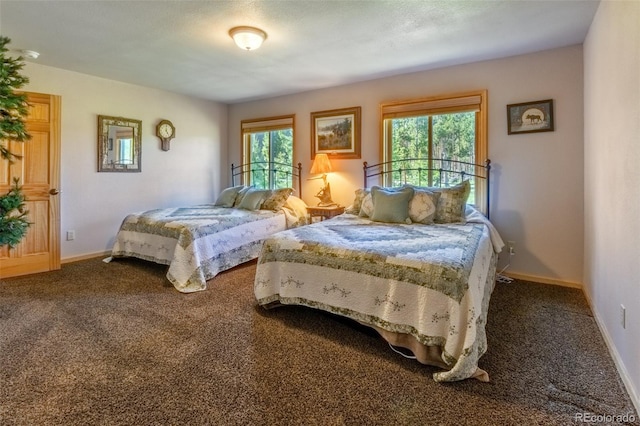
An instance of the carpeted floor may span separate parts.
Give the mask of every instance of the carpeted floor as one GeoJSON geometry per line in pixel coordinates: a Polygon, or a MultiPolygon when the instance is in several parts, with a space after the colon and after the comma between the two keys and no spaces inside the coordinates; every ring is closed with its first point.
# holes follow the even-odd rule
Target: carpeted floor
{"type": "Polygon", "coordinates": [[[479,365],[490,373],[490,384],[472,380],[438,385],[430,378],[435,369],[398,356],[368,329],[307,308],[284,307],[267,311],[255,305],[253,293],[254,262],[221,274],[209,283],[209,290],[187,295],[178,293],[165,279],[166,267],[135,260],[118,260],[106,265],[98,258],[66,265],[59,271],[0,281],[0,425],[185,425],[566,425],[586,423],[584,416],[603,416],[597,424],[640,424],[580,290],[523,282],[497,285],[491,301],[488,328],[489,349],[479,365]]]}

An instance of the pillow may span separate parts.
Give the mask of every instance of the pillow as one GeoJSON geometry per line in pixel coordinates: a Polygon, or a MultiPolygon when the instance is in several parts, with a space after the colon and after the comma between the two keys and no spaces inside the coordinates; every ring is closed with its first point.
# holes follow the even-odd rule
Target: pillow
{"type": "Polygon", "coordinates": [[[282,209],[290,195],[292,194],[294,188],[283,188],[281,189],[272,190],[271,193],[264,201],[261,208],[267,210],[278,211],[282,209]]]}
{"type": "MultiPolygon", "coordinates": [[[[412,222],[426,224],[433,223],[435,216],[439,198],[441,194],[422,188],[412,187],[410,184],[403,187],[410,187],[414,189],[414,195],[409,204],[409,216],[412,222]]],[[[359,217],[372,217],[374,205],[370,190],[366,190],[367,193],[362,201],[359,213],[359,217]]],[[[385,188],[386,191],[398,191],[403,188],[385,188]]]]}
{"type": "Polygon", "coordinates": [[[270,195],[271,191],[269,190],[263,190],[254,188],[250,188],[244,195],[238,207],[238,208],[252,211],[260,209],[261,206],[264,200],[270,195]]]}
{"type": "Polygon", "coordinates": [[[436,215],[437,207],[441,193],[414,188],[414,194],[409,204],[409,216],[412,222],[416,223],[427,224],[433,223],[436,215]]]}
{"type": "Polygon", "coordinates": [[[244,187],[244,185],[240,185],[238,186],[230,187],[223,190],[220,194],[216,200],[214,204],[215,206],[226,207],[233,207],[237,195],[244,187]]]}
{"type": "Polygon", "coordinates": [[[234,207],[238,207],[244,196],[251,188],[250,186],[246,186],[238,192],[235,198],[235,200],[233,206],[234,207]]]}
{"type": "Polygon", "coordinates": [[[360,210],[358,215],[361,217],[371,217],[371,216],[373,212],[373,201],[371,193],[369,192],[363,199],[362,201],[360,210]]]}
{"type": "Polygon", "coordinates": [[[371,194],[373,202],[373,212],[370,218],[374,221],[393,223],[406,223],[410,224],[411,220],[409,216],[409,204],[414,194],[414,189],[410,187],[406,187],[398,190],[388,190],[374,185],[371,190],[371,194]]]}
{"type": "Polygon", "coordinates": [[[434,221],[437,223],[448,223],[463,222],[465,219],[466,202],[470,193],[470,184],[469,180],[466,180],[455,186],[448,188],[440,188],[441,195],[438,204],[434,221]]]}
{"type": "MultiPolygon", "coordinates": [[[[435,223],[451,223],[464,222],[465,218],[465,214],[466,204],[471,188],[469,180],[465,180],[459,184],[448,188],[430,187],[412,187],[416,190],[420,190],[424,189],[441,194],[437,204],[436,213],[434,220],[435,223]]],[[[411,185],[404,185],[410,188],[411,185]]]]}
{"type": "Polygon", "coordinates": [[[306,219],[308,217],[307,212],[307,204],[301,199],[291,194],[287,199],[283,208],[287,208],[293,212],[297,216],[302,217],[306,219]]]}
{"type": "Polygon", "coordinates": [[[351,206],[345,209],[345,213],[353,214],[355,215],[359,215],[362,203],[366,195],[370,194],[370,189],[359,188],[355,192],[355,198],[351,206]]]}

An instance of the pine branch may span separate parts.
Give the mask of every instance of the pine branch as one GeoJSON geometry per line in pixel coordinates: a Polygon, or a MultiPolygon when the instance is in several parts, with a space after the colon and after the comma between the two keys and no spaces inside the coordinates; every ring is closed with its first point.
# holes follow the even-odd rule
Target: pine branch
{"type": "MultiPolygon", "coordinates": [[[[9,142],[23,142],[31,138],[27,132],[25,119],[28,114],[28,105],[26,95],[17,91],[28,83],[28,78],[19,74],[24,65],[22,57],[14,58],[7,56],[8,49],[6,45],[10,43],[10,39],[4,36],[0,36],[0,141],[9,142]]],[[[0,196],[0,247],[6,246],[15,247],[25,236],[31,223],[28,221],[24,195],[18,179],[14,177],[14,184],[7,194],[0,196]]],[[[7,143],[0,143],[0,158],[12,163],[22,157],[10,151],[7,143]]]]}
{"type": "Polygon", "coordinates": [[[12,248],[16,246],[25,236],[29,227],[31,224],[28,220],[28,211],[26,210],[25,197],[19,184],[19,179],[15,178],[13,186],[6,195],[0,196],[0,247],[7,245],[12,248]]]}

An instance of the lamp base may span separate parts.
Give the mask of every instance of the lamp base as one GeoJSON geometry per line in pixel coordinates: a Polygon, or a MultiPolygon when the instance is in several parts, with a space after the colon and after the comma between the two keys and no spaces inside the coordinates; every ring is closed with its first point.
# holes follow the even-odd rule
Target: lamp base
{"type": "Polygon", "coordinates": [[[331,192],[329,183],[327,182],[325,186],[315,195],[319,200],[318,206],[321,207],[327,207],[337,205],[332,199],[331,196],[331,192]]]}

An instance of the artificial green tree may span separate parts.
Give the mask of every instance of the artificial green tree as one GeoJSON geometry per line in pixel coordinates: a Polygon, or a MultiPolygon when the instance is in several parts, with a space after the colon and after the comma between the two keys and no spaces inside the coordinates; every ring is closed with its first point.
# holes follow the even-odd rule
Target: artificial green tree
{"type": "MultiPolygon", "coordinates": [[[[12,163],[22,157],[11,152],[8,145],[10,141],[24,142],[30,138],[25,126],[25,118],[28,113],[27,95],[15,92],[28,83],[28,78],[19,74],[24,65],[22,56],[15,58],[8,56],[10,39],[4,36],[0,36],[0,161],[6,161],[12,163]]],[[[15,178],[14,183],[7,194],[0,196],[0,247],[6,246],[13,247],[23,239],[30,225],[25,207],[25,197],[19,184],[19,179],[15,178]]]]}

